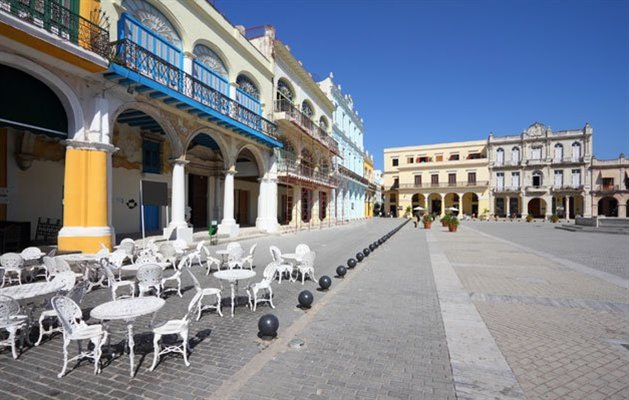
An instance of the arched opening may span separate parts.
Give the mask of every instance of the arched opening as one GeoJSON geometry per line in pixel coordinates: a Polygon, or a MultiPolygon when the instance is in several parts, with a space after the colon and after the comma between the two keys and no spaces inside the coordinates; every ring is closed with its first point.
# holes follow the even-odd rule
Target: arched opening
{"type": "Polygon", "coordinates": [[[221,57],[211,49],[204,45],[198,44],[193,48],[193,53],[195,56],[192,67],[193,76],[197,79],[223,94],[229,97],[229,91],[228,70],[226,65],[221,57]]]}
{"type": "Polygon", "coordinates": [[[127,236],[137,234],[142,231],[142,217],[144,221],[144,228],[147,234],[158,234],[168,223],[167,210],[170,192],[168,186],[171,179],[172,166],[168,161],[173,155],[172,143],[168,139],[168,135],[157,119],[141,110],[134,108],[127,108],[116,117],[113,127],[112,144],[120,149],[112,155],[112,222],[116,233],[127,236]],[[143,206],[142,208],[141,187],[151,186],[159,195],[153,198],[146,193],[143,206]]]}
{"type": "Polygon", "coordinates": [[[258,160],[250,149],[245,147],[238,154],[235,167],[237,172],[234,178],[234,210],[236,222],[240,227],[255,226],[256,219],[258,215],[258,199],[260,191],[260,184],[259,179],[264,175],[264,169],[262,165],[259,165],[258,160]]]}
{"type": "Polygon", "coordinates": [[[50,235],[43,239],[48,245],[56,243],[56,232],[61,228],[63,213],[65,147],[61,142],[69,136],[69,122],[75,118],[67,113],[63,101],[48,84],[23,70],[0,64],[0,74],[3,78],[2,96],[0,96],[0,188],[5,191],[2,197],[3,201],[0,205],[0,228],[6,228],[7,236],[0,244],[0,251],[21,251],[33,239],[43,240],[36,236],[38,224],[45,224],[49,222],[53,229],[50,235]]]}
{"type": "Polygon", "coordinates": [[[527,213],[531,215],[535,218],[544,218],[546,214],[546,206],[547,208],[546,202],[544,199],[536,197],[532,199],[528,202],[527,209],[527,213]]]}
{"type": "Polygon", "coordinates": [[[196,229],[204,229],[212,225],[214,220],[218,225],[223,217],[222,212],[223,191],[221,187],[224,182],[223,172],[224,166],[224,157],[216,140],[209,133],[199,133],[193,137],[186,149],[186,158],[188,162],[186,166],[187,176],[187,212],[189,223],[196,229]]]}
{"type": "MultiPolygon", "coordinates": [[[[313,190],[307,187],[301,187],[301,218],[302,222],[310,222],[312,216],[313,196],[313,190]]],[[[304,148],[302,151],[301,156],[300,167],[302,176],[312,177],[314,172],[314,159],[312,153],[308,149],[304,148]]]]}
{"type": "Polygon", "coordinates": [[[503,165],[504,163],[504,149],[500,148],[499,147],[496,151],[496,157],[495,164],[498,165],[503,165]]]}
{"type": "Polygon", "coordinates": [[[543,174],[541,171],[537,170],[532,173],[532,180],[531,185],[536,188],[540,188],[543,184],[543,174]]]}
{"type": "Polygon", "coordinates": [[[459,195],[455,193],[447,193],[444,197],[444,210],[446,213],[450,213],[454,215],[458,215],[462,212],[461,207],[459,195]],[[454,211],[451,209],[455,208],[459,211],[454,211]]]}
{"type": "Polygon", "coordinates": [[[276,110],[283,112],[289,111],[292,109],[295,98],[295,92],[291,84],[284,78],[280,78],[277,83],[276,100],[276,110]]]}
{"type": "Polygon", "coordinates": [[[257,114],[261,114],[260,93],[258,86],[249,76],[241,73],[237,76],[236,83],[237,88],[236,101],[241,105],[257,114]]]}
{"type": "Polygon", "coordinates": [[[564,149],[562,144],[558,143],[554,145],[554,161],[556,162],[560,162],[563,160],[564,154],[564,149]]]}
{"type": "Polygon", "coordinates": [[[513,165],[517,165],[520,161],[520,151],[519,147],[516,146],[512,148],[511,157],[511,164],[513,165]]]}
{"type": "Polygon", "coordinates": [[[602,198],[598,202],[598,216],[614,217],[618,217],[618,201],[615,197],[607,196],[602,198]]]}
{"type": "Polygon", "coordinates": [[[308,118],[313,119],[315,115],[314,107],[310,101],[306,100],[305,99],[302,103],[301,108],[302,113],[306,115],[308,118]]]}
{"type": "Polygon", "coordinates": [[[437,215],[441,215],[442,213],[442,205],[441,196],[437,193],[433,193],[428,196],[428,211],[430,214],[437,215]]]}
{"type": "Polygon", "coordinates": [[[462,202],[461,211],[462,215],[466,215],[474,217],[474,218],[478,216],[479,208],[479,199],[477,193],[465,193],[462,197],[462,202]]]}
{"type": "Polygon", "coordinates": [[[328,120],[325,116],[321,116],[319,120],[319,125],[322,130],[326,133],[328,133],[329,125],[328,120]]]}

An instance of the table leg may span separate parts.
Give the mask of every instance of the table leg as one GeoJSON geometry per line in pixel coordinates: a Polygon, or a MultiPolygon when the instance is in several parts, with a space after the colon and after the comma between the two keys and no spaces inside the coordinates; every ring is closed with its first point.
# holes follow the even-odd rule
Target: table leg
{"type": "Polygon", "coordinates": [[[230,282],[231,290],[231,315],[233,318],[234,314],[235,298],[235,282],[231,281],[233,282],[230,282]]]}
{"type": "Polygon", "coordinates": [[[134,375],[134,348],[133,327],[133,321],[127,321],[128,337],[129,354],[130,362],[130,376],[133,377],[134,375]]]}

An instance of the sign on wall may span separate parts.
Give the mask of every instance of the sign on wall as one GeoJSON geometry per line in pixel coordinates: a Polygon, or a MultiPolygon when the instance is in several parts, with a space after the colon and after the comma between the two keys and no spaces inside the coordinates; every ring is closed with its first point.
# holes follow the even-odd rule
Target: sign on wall
{"type": "Polygon", "coordinates": [[[142,180],[142,201],[144,205],[167,206],[168,204],[168,187],[167,183],[163,182],[146,181],[142,180]]]}

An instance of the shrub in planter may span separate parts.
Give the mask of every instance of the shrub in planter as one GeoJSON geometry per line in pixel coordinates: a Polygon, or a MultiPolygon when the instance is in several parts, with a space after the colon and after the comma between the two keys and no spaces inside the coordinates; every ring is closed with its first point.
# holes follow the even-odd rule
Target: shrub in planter
{"type": "Polygon", "coordinates": [[[550,220],[552,223],[556,223],[559,222],[559,218],[558,216],[553,214],[550,218],[550,220]]]}
{"type": "Polygon", "coordinates": [[[425,214],[422,218],[422,221],[425,229],[430,229],[432,224],[433,219],[432,218],[429,214],[425,214]]]}
{"type": "Polygon", "coordinates": [[[453,217],[449,218],[448,225],[448,230],[451,232],[456,232],[458,228],[459,224],[459,221],[457,217],[451,216],[453,217]]]}
{"type": "Polygon", "coordinates": [[[441,223],[443,227],[447,227],[449,223],[449,221],[453,216],[449,215],[451,214],[445,214],[440,220],[441,223]]]}
{"type": "Polygon", "coordinates": [[[529,223],[534,221],[534,216],[532,214],[528,214],[526,217],[526,221],[529,222],[529,223]]]}

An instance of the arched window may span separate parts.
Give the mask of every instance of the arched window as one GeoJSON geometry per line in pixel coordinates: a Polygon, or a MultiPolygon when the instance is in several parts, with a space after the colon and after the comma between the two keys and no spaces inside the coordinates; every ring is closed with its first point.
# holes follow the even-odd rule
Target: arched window
{"type": "Polygon", "coordinates": [[[261,114],[261,107],[259,99],[260,94],[257,85],[248,77],[242,74],[239,74],[236,80],[237,89],[236,98],[237,102],[249,110],[257,114],[261,114]]]}
{"type": "Polygon", "coordinates": [[[504,149],[500,148],[499,147],[496,151],[496,159],[495,164],[498,165],[503,165],[504,161],[504,149]]]}
{"type": "Polygon", "coordinates": [[[572,145],[572,161],[574,162],[579,162],[582,156],[581,153],[581,144],[577,142],[574,142],[572,145]]]}
{"type": "MultiPolygon", "coordinates": [[[[172,24],[160,11],[150,4],[143,0],[124,0],[122,3],[122,7],[130,14],[147,28],[175,46],[181,48],[181,38],[172,24]]],[[[131,34],[133,32],[127,32],[131,34]]]]}
{"type": "Polygon", "coordinates": [[[513,165],[517,165],[520,161],[520,150],[518,146],[512,148],[511,160],[512,164],[513,165]]]}
{"type": "Polygon", "coordinates": [[[294,92],[290,85],[287,81],[282,78],[278,82],[277,86],[277,90],[276,97],[277,95],[277,100],[286,100],[290,102],[291,104],[294,100],[294,92]]]}
{"type": "Polygon", "coordinates": [[[314,109],[310,102],[309,102],[306,100],[305,99],[302,103],[301,109],[304,114],[310,118],[312,118],[314,115],[314,109]]]}
{"type": "Polygon", "coordinates": [[[193,50],[193,53],[196,57],[193,63],[193,76],[197,79],[224,94],[228,96],[229,92],[229,84],[226,78],[228,74],[227,68],[221,57],[208,47],[203,45],[196,45],[193,50]]]}
{"type": "Polygon", "coordinates": [[[554,147],[554,158],[555,162],[561,162],[563,159],[563,147],[560,143],[556,143],[554,147]]]}
{"type": "Polygon", "coordinates": [[[322,130],[327,133],[329,127],[327,118],[325,116],[321,116],[319,122],[319,124],[322,130]]]}

